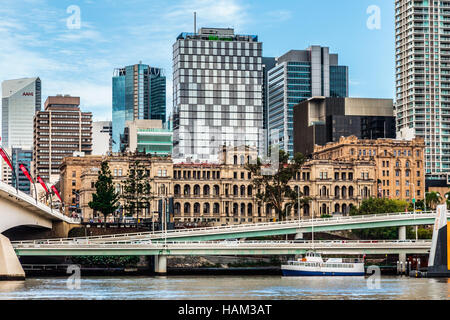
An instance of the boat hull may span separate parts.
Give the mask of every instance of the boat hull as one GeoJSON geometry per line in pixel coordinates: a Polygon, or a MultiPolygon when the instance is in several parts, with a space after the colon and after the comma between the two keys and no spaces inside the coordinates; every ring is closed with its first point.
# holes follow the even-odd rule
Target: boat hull
{"type": "Polygon", "coordinates": [[[288,270],[282,269],[282,272],[283,276],[364,276],[364,272],[339,272],[319,271],[315,271],[295,270],[288,270]]]}

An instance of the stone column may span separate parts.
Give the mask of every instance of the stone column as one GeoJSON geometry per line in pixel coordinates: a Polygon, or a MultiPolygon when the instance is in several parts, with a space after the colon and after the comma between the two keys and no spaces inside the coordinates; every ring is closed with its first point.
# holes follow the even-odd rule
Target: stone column
{"type": "MultiPolygon", "coordinates": [[[[401,262],[402,268],[401,272],[406,272],[406,253],[400,253],[399,256],[399,261],[401,262]]],[[[406,226],[402,226],[400,227],[399,228],[399,240],[406,240],[406,226]]]]}
{"type": "Polygon", "coordinates": [[[165,275],[167,272],[167,256],[163,255],[157,255],[156,257],[155,255],[154,265],[155,269],[155,273],[161,275],[165,275]]]}
{"type": "Polygon", "coordinates": [[[0,234],[0,280],[25,280],[25,273],[13,248],[9,239],[4,236],[0,234]]]}

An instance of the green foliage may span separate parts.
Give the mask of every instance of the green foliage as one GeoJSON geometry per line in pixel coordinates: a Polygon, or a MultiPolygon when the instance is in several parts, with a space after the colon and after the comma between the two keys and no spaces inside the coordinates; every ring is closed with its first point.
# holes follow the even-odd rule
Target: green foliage
{"type": "Polygon", "coordinates": [[[79,264],[83,266],[110,267],[121,267],[132,266],[136,265],[139,261],[139,256],[80,256],[78,257],[71,257],[73,264],[79,264]]]}
{"type": "Polygon", "coordinates": [[[442,196],[438,193],[433,191],[431,192],[426,193],[426,201],[427,209],[436,209],[436,207],[442,200],[442,196]]]}
{"type": "MultiPolygon", "coordinates": [[[[286,207],[291,207],[297,203],[298,193],[291,189],[288,184],[300,170],[306,159],[301,153],[295,154],[293,160],[289,162],[289,154],[284,152],[283,150],[279,150],[279,168],[271,175],[263,175],[262,170],[267,169],[268,166],[263,164],[259,158],[256,164],[247,164],[245,168],[252,173],[253,181],[253,185],[257,191],[256,198],[264,203],[269,205],[274,208],[279,220],[283,220],[286,215],[286,207]],[[285,208],[282,207],[285,202],[285,208]]],[[[300,207],[309,202],[309,198],[305,198],[300,191],[300,207]]]]}
{"type": "MultiPolygon", "coordinates": [[[[418,239],[432,239],[433,232],[432,228],[428,228],[420,227],[418,229],[417,235],[418,239]]],[[[410,239],[416,239],[416,234],[415,227],[407,227],[407,238],[410,239]]]]}
{"type": "Polygon", "coordinates": [[[92,196],[92,200],[88,204],[90,208],[103,214],[104,216],[104,220],[106,221],[107,216],[114,213],[119,207],[118,202],[119,198],[119,194],[115,192],[112,178],[108,163],[105,160],[101,165],[101,169],[99,173],[97,182],[95,184],[96,192],[92,196]]]}
{"type": "MultiPolygon", "coordinates": [[[[355,215],[378,214],[387,213],[404,212],[409,209],[409,204],[405,201],[401,200],[397,200],[378,198],[371,198],[363,201],[359,208],[353,207],[350,212],[350,215],[355,215]]],[[[353,230],[352,232],[360,238],[362,239],[375,240],[389,240],[398,239],[398,227],[387,227],[385,228],[377,228],[369,229],[353,230]]]]}
{"type": "Polygon", "coordinates": [[[324,214],[320,216],[322,217],[320,218],[332,218],[332,215],[324,214]]]}
{"type": "Polygon", "coordinates": [[[136,161],[130,165],[127,179],[124,184],[122,199],[124,200],[124,207],[127,216],[132,216],[136,215],[137,218],[139,218],[139,214],[144,210],[150,210],[150,203],[153,198],[151,193],[150,176],[149,170],[144,169],[146,168],[138,161],[136,161]]]}

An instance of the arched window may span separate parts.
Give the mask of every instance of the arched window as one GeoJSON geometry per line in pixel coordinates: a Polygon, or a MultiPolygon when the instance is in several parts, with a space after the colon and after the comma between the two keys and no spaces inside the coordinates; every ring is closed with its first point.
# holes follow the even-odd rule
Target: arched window
{"type": "Polygon", "coordinates": [[[199,185],[195,185],[194,188],[194,195],[200,195],[200,186],[199,185]]]}
{"type": "Polygon", "coordinates": [[[347,189],[344,185],[342,188],[342,197],[345,198],[347,197],[347,189]]]}
{"type": "Polygon", "coordinates": [[[344,204],[342,206],[342,212],[343,214],[347,214],[348,213],[347,206],[348,205],[344,204]]]}
{"type": "Polygon", "coordinates": [[[238,215],[238,205],[239,204],[235,203],[233,205],[233,213],[234,215],[238,215]]]}
{"type": "Polygon", "coordinates": [[[322,207],[322,215],[326,215],[327,213],[327,208],[326,204],[323,204],[322,207]]]}
{"type": "Polygon", "coordinates": [[[219,196],[219,190],[220,190],[218,185],[214,185],[214,194],[215,196],[219,196]]]}
{"type": "Polygon", "coordinates": [[[191,189],[190,191],[190,187],[189,185],[185,185],[184,188],[184,195],[190,195],[191,189]]]}
{"type": "Polygon", "coordinates": [[[190,208],[190,203],[185,203],[184,206],[184,213],[186,214],[190,214],[191,209],[190,208]]]}
{"type": "Polygon", "coordinates": [[[233,187],[233,194],[234,196],[238,196],[238,187],[239,186],[235,185],[233,187]]]}
{"type": "Polygon", "coordinates": [[[266,214],[267,216],[271,215],[272,211],[271,205],[269,204],[267,204],[266,207],[266,214]]]}
{"type": "Polygon", "coordinates": [[[245,215],[246,211],[245,213],[245,205],[243,202],[241,205],[241,210],[240,211],[241,215],[245,215]]]}
{"type": "Polygon", "coordinates": [[[203,213],[205,214],[209,214],[210,212],[210,204],[208,203],[204,203],[203,208],[203,213]]]}
{"type": "Polygon", "coordinates": [[[247,192],[248,196],[252,196],[253,191],[252,193],[252,191],[253,189],[251,185],[249,187],[248,185],[247,192]]]}
{"type": "Polygon", "coordinates": [[[248,216],[252,216],[253,214],[253,207],[251,203],[249,204],[248,204],[247,208],[247,212],[248,216]]]}
{"type": "Polygon", "coordinates": [[[308,196],[310,195],[310,191],[308,186],[304,186],[303,190],[303,194],[304,196],[308,196]]]}
{"type": "Polygon", "coordinates": [[[323,186],[321,191],[321,195],[322,197],[326,197],[327,193],[327,190],[325,186],[323,186]]]}
{"type": "Polygon", "coordinates": [[[235,155],[233,158],[233,164],[236,165],[238,164],[238,157],[235,155]]]}
{"type": "Polygon", "coordinates": [[[174,195],[180,195],[181,193],[181,189],[180,185],[176,184],[174,187],[174,195]]]}
{"type": "Polygon", "coordinates": [[[245,196],[245,186],[242,185],[240,188],[240,194],[241,196],[245,196]]]}
{"type": "Polygon", "coordinates": [[[214,203],[213,208],[213,213],[215,214],[219,214],[220,207],[219,203],[214,203]]]}
{"type": "Polygon", "coordinates": [[[245,164],[245,159],[244,155],[241,155],[240,158],[240,164],[243,165],[245,164]]]}
{"type": "Polygon", "coordinates": [[[410,162],[408,161],[406,161],[406,168],[409,168],[410,166],[410,162]]]}
{"type": "Polygon", "coordinates": [[[200,212],[200,205],[199,203],[195,203],[194,206],[194,214],[199,214],[200,212]]]}
{"type": "Polygon", "coordinates": [[[176,202],[174,205],[174,214],[176,214],[177,215],[181,213],[180,210],[181,212],[181,206],[179,202],[176,202]]]}
{"type": "Polygon", "coordinates": [[[339,198],[340,194],[340,190],[339,186],[336,186],[335,189],[334,194],[335,192],[335,197],[338,198],[339,198]]]}
{"type": "Polygon", "coordinates": [[[353,197],[354,195],[354,189],[351,185],[349,188],[349,192],[347,193],[349,193],[349,197],[353,197]]]}
{"type": "Polygon", "coordinates": [[[335,208],[334,211],[335,213],[339,213],[340,211],[340,205],[339,204],[335,204],[335,208]]]}
{"type": "Polygon", "coordinates": [[[209,185],[205,185],[203,189],[203,193],[205,196],[209,196],[210,194],[210,189],[209,185]]]}
{"type": "Polygon", "coordinates": [[[303,215],[305,216],[309,216],[310,214],[310,208],[309,204],[305,204],[303,207],[303,215]]]}

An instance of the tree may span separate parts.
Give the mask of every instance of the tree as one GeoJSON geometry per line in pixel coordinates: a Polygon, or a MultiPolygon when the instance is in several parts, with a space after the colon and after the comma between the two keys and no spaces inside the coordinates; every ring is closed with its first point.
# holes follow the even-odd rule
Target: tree
{"type": "Polygon", "coordinates": [[[433,191],[431,192],[426,193],[425,199],[427,207],[427,208],[436,209],[436,205],[440,203],[441,203],[442,199],[441,195],[438,193],[433,191]]]}
{"type": "Polygon", "coordinates": [[[107,216],[114,213],[119,207],[118,202],[120,196],[115,190],[111,174],[108,163],[104,160],[101,164],[101,169],[99,173],[97,181],[95,184],[96,192],[92,196],[92,200],[88,204],[90,208],[103,214],[105,225],[107,216]]]}
{"type": "MultiPolygon", "coordinates": [[[[279,150],[279,167],[274,171],[272,175],[263,175],[262,170],[268,166],[263,164],[258,157],[256,164],[247,164],[246,169],[252,173],[254,189],[257,190],[256,197],[257,199],[274,208],[279,220],[286,216],[286,207],[295,205],[298,195],[288,184],[300,170],[305,161],[305,157],[300,153],[295,154],[294,159],[289,162],[289,154],[284,152],[283,150],[279,150]],[[283,208],[284,202],[285,204],[285,208],[283,208]]],[[[300,206],[302,206],[310,200],[308,198],[304,198],[302,193],[300,191],[301,202],[300,206]]]]}
{"type": "Polygon", "coordinates": [[[132,216],[136,215],[137,220],[139,217],[139,213],[150,208],[150,203],[153,198],[151,194],[150,176],[150,172],[144,168],[144,166],[138,161],[134,161],[130,166],[127,180],[125,181],[123,190],[124,190],[122,197],[124,201],[124,207],[127,216],[132,216]]]}
{"type": "MultiPolygon", "coordinates": [[[[409,209],[409,204],[405,201],[380,198],[372,198],[363,200],[359,208],[353,207],[350,212],[350,215],[359,215],[374,214],[387,213],[404,212],[409,209]]],[[[369,229],[353,230],[352,232],[358,236],[359,238],[368,239],[380,240],[385,239],[398,239],[398,227],[386,227],[384,228],[377,228],[369,229]]]]}

